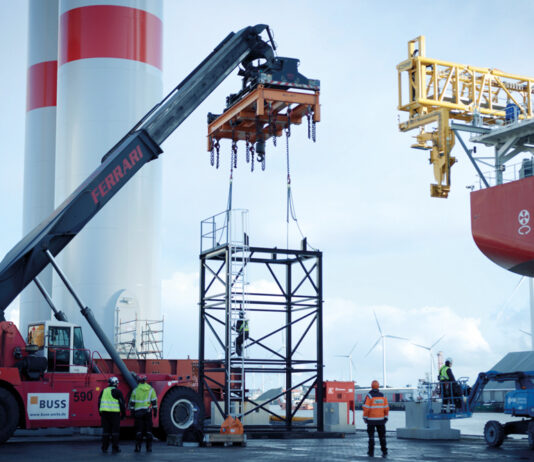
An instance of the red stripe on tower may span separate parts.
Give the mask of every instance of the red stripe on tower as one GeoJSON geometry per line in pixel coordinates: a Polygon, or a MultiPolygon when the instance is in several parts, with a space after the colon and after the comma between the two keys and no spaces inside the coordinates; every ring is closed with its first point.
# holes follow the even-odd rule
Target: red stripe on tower
{"type": "Polygon", "coordinates": [[[143,62],[162,69],[162,21],[154,15],[145,11],[129,7],[106,5],[98,5],[77,8],[66,12],[60,17],[60,40],[59,61],[60,65],[76,60],[90,58],[119,58],[143,62]]]}
{"type": "Polygon", "coordinates": [[[56,106],[57,94],[57,61],[45,61],[33,65],[28,69],[27,84],[27,111],[44,107],[56,106]]]}

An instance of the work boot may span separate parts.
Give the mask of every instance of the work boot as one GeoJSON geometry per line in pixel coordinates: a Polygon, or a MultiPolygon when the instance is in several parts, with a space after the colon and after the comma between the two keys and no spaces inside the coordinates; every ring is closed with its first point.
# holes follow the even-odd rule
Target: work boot
{"type": "Polygon", "coordinates": [[[136,440],[134,452],[140,452],[141,450],[141,442],[137,442],[136,440]]]}
{"type": "Polygon", "coordinates": [[[152,441],[147,440],[146,443],[146,452],[152,452],[152,441]]]}
{"type": "Polygon", "coordinates": [[[367,455],[370,457],[374,457],[374,451],[370,450],[368,450],[367,455]]]}
{"type": "Polygon", "coordinates": [[[113,454],[120,453],[121,451],[120,447],[114,447],[113,446],[112,451],[113,454]]]}
{"type": "Polygon", "coordinates": [[[103,453],[106,453],[108,449],[109,445],[110,435],[108,434],[103,434],[102,439],[102,444],[101,449],[103,453]]]}

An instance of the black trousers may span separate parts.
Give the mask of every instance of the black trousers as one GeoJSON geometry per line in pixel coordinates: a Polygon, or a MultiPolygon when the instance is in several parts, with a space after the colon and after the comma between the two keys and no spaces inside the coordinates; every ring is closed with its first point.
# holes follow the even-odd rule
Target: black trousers
{"type": "Polygon", "coordinates": [[[135,423],[136,441],[140,446],[145,436],[147,443],[147,448],[151,447],[152,439],[153,441],[152,426],[152,412],[143,410],[144,411],[135,411],[135,423]]]}
{"type": "Polygon", "coordinates": [[[236,350],[237,356],[242,356],[242,347],[244,343],[249,337],[249,332],[247,331],[242,331],[244,332],[240,332],[236,339],[236,350]]]}
{"type": "Polygon", "coordinates": [[[368,448],[370,453],[374,453],[375,441],[374,434],[376,429],[378,436],[382,452],[387,453],[386,437],[386,433],[385,424],[367,424],[367,431],[369,439],[368,448]]]}
{"type": "Polygon", "coordinates": [[[119,445],[120,427],[120,412],[101,412],[101,423],[103,431],[102,438],[102,448],[105,452],[108,449],[110,440],[111,440],[113,449],[118,449],[119,445]]]}

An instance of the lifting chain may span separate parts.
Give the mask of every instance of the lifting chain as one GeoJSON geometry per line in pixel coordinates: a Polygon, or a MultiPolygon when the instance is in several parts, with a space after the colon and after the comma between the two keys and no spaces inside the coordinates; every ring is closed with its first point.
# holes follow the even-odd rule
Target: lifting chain
{"type": "Polygon", "coordinates": [[[219,140],[214,140],[213,138],[211,139],[210,162],[213,168],[215,153],[217,153],[217,163],[215,164],[215,168],[219,168],[219,150],[221,147],[220,143],[219,145],[219,140]]]}
{"type": "Polygon", "coordinates": [[[310,139],[311,138],[313,142],[316,142],[316,123],[314,120],[312,121],[313,112],[309,106],[308,106],[306,114],[307,120],[308,135],[308,139],[310,139]]]}
{"type": "Polygon", "coordinates": [[[232,156],[233,168],[237,168],[237,151],[238,153],[237,141],[234,139],[232,142],[232,149],[231,147],[232,152],[232,156]]]}
{"type": "Polygon", "coordinates": [[[276,118],[277,116],[275,112],[273,115],[272,108],[272,103],[269,103],[269,122],[268,120],[269,128],[269,132],[273,140],[273,144],[276,148],[277,145],[276,128],[276,118]]]}
{"type": "Polygon", "coordinates": [[[254,161],[255,149],[253,144],[251,144],[249,149],[250,151],[250,156],[251,168],[251,172],[254,172],[254,161]]]}
{"type": "Polygon", "coordinates": [[[216,169],[218,169],[220,164],[220,147],[219,140],[216,140],[215,144],[216,156],[216,169]]]}
{"type": "Polygon", "coordinates": [[[289,188],[291,183],[290,173],[289,152],[289,139],[291,134],[289,126],[285,129],[286,139],[286,153],[287,173],[287,182],[289,188]]]}
{"type": "Polygon", "coordinates": [[[213,138],[211,138],[211,142],[210,157],[210,162],[211,166],[214,166],[214,150],[215,150],[214,146],[214,142],[213,138]]]}
{"type": "MultiPolygon", "coordinates": [[[[256,140],[256,144],[258,146],[259,141],[264,141],[263,130],[263,124],[258,115],[255,118],[256,140]]],[[[265,153],[257,153],[257,161],[261,163],[262,163],[262,168],[263,168],[265,157],[265,153]]]]}
{"type": "Polygon", "coordinates": [[[245,138],[246,142],[245,150],[246,152],[246,162],[249,163],[250,161],[250,138],[248,133],[247,133],[245,138]]]}
{"type": "Polygon", "coordinates": [[[287,114],[287,120],[286,135],[288,138],[291,134],[291,109],[292,108],[288,107],[287,114]]]}

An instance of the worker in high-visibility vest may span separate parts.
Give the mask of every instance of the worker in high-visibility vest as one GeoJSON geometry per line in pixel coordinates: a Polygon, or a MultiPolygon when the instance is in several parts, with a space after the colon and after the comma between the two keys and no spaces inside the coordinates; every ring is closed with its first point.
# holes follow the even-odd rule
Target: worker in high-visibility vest
{"type": "Polygon", "coordinates": [[[244,311],[240,311],[239,318],[236,323],[236,329],[238,334],[236,340],[236,353],[238,357],[242,356],[243,345],[245,341],[249,338],[249,326],[248,321],[245,317],[244,311]]]}
{"type": "Polygon", "coordinates": [[[454,392],[455,390],[456,380],[452,371],[452,365],[453,361],[452,358],[447,358],[444,365],[440,369],[438,378],[441,386],[442,402],[442,413],[452,412],[455,405],[462,404],[457,402],[458,400],[454,392]]]}
{"type": "Polygon", "coordinates": [[[102,451],[107,452],[111,439],[112,445],[112,452],[115,453],[121,452],[119,445],[120,427],[120,420],[125,417],[126,413],[124,396],[121,391],[117,388],[119,384],[119,380],[115,376],[108,379],[109,386],[104,389],[98,400],[98,407],[103,431],[102,436],[102,451]]]}
{"type": "Polygon", "coordinates": [[[363,406],[363,417],[364,421],[367,425],[368,440],[368,454],[370,457],[374,457],[374,447],[375,443],[374,438],[375,428],[377,432],[379,439],[383,457],[387,456],[386,432],[385,425],[388,420],[389,411],[389,407],[387,399],[379,390],[379,382],[373,379],[370,392],[366,396],[363,406]]]}
{"type": "Polygon", "coordinates": [[[152,415],[157,418],[157,396],[153,387],[146,383],[147,377],[144,375],[138,375],[138,386],[132,392],[129,403],[129,408],[133,414],[135,419],[136,443],[135,448],[135,452],[141,452],[143,437],[146,437],[146,451],[151,453],[153,440],[152,427],[152,415]]]}

